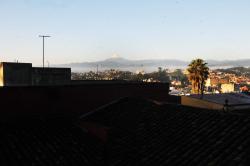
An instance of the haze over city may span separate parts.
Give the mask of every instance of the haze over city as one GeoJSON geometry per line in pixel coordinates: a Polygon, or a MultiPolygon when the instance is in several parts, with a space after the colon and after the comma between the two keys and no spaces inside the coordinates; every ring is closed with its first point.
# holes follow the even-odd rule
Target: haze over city
{"type": "Polygon", "coordinates": [[[127,59],[135,60],[144,59],[176,59],[190,61],[195,58],[223,60],[245,59],[249,58],[250,44],[249,0],[180,0],[171,0],[167,1],[161,0],[128,0],[124,1],[110,0],[73,0],[69,1],[63,0],[0,0],[0,18],[1,22],[0,41],[0,61],[13,61],[18,59],[21,62],[31,62],[35,65],[41,65],[42,59],[42,41],[39,35],[49,35],[53,36],[45,41],[45,60],[52,64],[63,64],[75,62],[97,61],[109,58],[116,54],[127,59]]]}

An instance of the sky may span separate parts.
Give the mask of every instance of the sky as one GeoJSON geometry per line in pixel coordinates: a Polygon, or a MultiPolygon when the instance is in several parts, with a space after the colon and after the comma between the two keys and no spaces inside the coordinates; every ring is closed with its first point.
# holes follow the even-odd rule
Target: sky
{"type": "Polygon", "coordinates": [[[52,35],[45,40],[45,59],[46,63],[55,64],[62,64],[76,62],[96,61],[105,59],[117,55],[121,57],[134,60],[141,59],[177,59],[189,61],[195,58],[222,60],[245,59],[250,58],[250,0],[0,0],[0,61],[9,61],[30,62],[36,65],[42,65],[42,39],[37,36],[42,35],[52,35]]]}

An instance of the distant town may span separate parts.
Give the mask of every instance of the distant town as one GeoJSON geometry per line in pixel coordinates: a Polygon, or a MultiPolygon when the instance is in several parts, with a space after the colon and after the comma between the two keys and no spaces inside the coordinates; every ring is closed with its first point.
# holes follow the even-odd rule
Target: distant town
{"type": "MultiPolygon", "coordinates": [[[[77,72],[72,72],[72,76],[71,76],[73,80],[125,80],[132,81],[155,82],[170,82],[170,94],[175,95],[190,95],[192,88],[188,80],[188,71],[185,69],[177,69],[173,70],[160,68],[159,66],[158,71],[148,73],[142,70],[139,70],[135,72],[128,71],[124,71],[113,69],[102,71],[77,72]]],[[[209,72],[210,73],[205,85],[204,94],[222,93],[243,92],[248,92],[250,88],[250,68],[244,67],[232,67],[234,68],[220,69],[210,69],[209,72]]]]}
{"type": "MultiPolygon", "coordinates": [[[[233,67],[235,68],[222,69],[218,69],[210,70],[209,72],[209,76],[205,84],[205,86],[204,93],[208,94],[221,93],[245,92],[245,93],[249,91],[250,85],[250,68],[240,67],[233,67]]],[[[179,74],[179,77],[172,77],[170,76],[174,74],[169,72],[171,85],[170,86],[171,94],[180,95],[189,95],[191,91],[191,85],[188,84],[183,77],[187,78],[187,74],[188,74],[186,70],[182,70],[183,75],[179,74]]],[[[173,72],[176,73],[178,72],[173,72]]]]}

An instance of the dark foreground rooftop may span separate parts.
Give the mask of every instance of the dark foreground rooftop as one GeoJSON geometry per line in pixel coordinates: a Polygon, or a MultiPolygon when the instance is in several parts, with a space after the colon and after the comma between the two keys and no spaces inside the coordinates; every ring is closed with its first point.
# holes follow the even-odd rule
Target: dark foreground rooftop
{"type": "Polygon", "coordinates": [[[244,165],[249,154],[247,147],[249,146],[250,119],[246,116],[207,110],[198,109],[176,105],[169,105],[158,106],[151,103],[140,100],[125,99],[117,103],[86,117],[83,117],[83,121],[87,121],[98,124],[110,129],[108,137],[108,154],[111,165],[131,165],[135,164],[142,165],[231,165],[244,165]]]}
{"type": "Polygon", "coordinates": [[[89,114],[82,116],[77,122],[55,119],[38,119],[21,122],[16,121],[8,123],[1,123],[0,128],[0,165],[104,165],[206,165],[247,165],[247,158],[250,157],[249,150],[249,130],[250,120],[249,116],[244,115],[197,109],[178,105],[166,104],[168,105],[157,105],[148,101],[137,99],[125,98],[97,110],[89,114]]]}
{"type": "Polygon", "coordinates": [[[36,119],[36,121],[28,121],[24,124],[17,123],[5,124],[1,124],[0,129],[1,136],[0,139],[0,165],[3,166],[49,166],[53,166],[58,165],[62,166],[77,165],[99,165],[103,161],[101,153],[100,155],[101,144],[94,138],[90,136],[85,133],[80,129],[70,122],[64,121],[48,121],[40,120],[36,119]]]}

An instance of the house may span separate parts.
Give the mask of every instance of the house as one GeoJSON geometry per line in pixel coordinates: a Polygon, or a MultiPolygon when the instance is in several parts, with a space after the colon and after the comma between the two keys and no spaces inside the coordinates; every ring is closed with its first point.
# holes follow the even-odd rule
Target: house
{"type": "Polygon", "coordinates": [[[204,94],[203,97],[200,95],[181,96],[181,104],[186,106],[190,106],[199,108],[215,110],[225,110],[229,111],[246,109],[250,109],[250,96],[246,94],[240,93],[226,93],[224,94],[204,94]]]}
{"type": "Polygon", "coordinates": [[[235,91],[235,85],[232,83],[229,83],[225,84],[221,84],[221,92],[224,93],[231,93],[235,91]]]}

